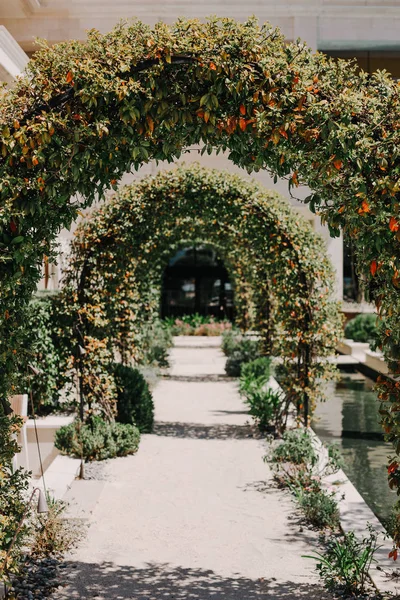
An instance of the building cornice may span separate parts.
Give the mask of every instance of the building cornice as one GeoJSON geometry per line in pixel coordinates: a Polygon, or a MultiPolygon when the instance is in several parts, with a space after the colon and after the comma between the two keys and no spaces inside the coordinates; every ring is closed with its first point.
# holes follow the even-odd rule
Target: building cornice
{"type": "Polygon", "coordinates": [[[28,56],[24,52],[16,41],[4,26],[0,26],[0,80],[10,83],[19,75],[23,72],[29,60],[28,56]]]}

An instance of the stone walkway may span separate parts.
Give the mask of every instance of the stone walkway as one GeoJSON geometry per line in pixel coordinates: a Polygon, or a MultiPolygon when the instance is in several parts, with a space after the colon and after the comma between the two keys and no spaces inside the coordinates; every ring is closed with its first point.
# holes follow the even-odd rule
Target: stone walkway
{"type": "MultiPolygon", "coordinates": [[[[154,435],[144,435],[137,455],[107,462],[103,475],[106,480],[91,516],[87,539],[67,562],[64,586],[54,597],[58,599],[141,600],[243,600],[264,599],[289,600],[302,599],[319,600],[326,598],[313,571],[314,563],[301,557],[316,548],[317,535],[299,526],[290,496],[274,488],[268,466],[261,461],[265,451],[264,441],[252,438],[245,409],[237,392],[236,382],[224,378],[224,357],[218,348],[185,347],[180,339],[180,347],[173,348],[171,378],[162,380],[155,389],[156,425],[154,435]]],[[[87,482],[80,482],[84,495],[87,482]]]]}

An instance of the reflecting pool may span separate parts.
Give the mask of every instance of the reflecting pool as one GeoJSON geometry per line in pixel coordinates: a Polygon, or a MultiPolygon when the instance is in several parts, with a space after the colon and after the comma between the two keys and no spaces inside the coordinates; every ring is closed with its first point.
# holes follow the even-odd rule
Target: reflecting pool
{"type": "Polygon", "coordinates": [[[318,405],[314,418],[313,427],[317,434],[324,442],[337,444],[340,448],[343,457],[344,465],[343,470],[363,497],[366,502],[378,517],[382,520],[389,516],[390,511],[397,498],[396,494],[388,488],[386,467],[387,463],[387,457],[391,452],[392,446],[384,441],[378,413],[379,405],[373,390],[374,382],[357,372],[353,373],[343,373],[339,381],[331,385],[328,394],[329,400],[318,405]]]}

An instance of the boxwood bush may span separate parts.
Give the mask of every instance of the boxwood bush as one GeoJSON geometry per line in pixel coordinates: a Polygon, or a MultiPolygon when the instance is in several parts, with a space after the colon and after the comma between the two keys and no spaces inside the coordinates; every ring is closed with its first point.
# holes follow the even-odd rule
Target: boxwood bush
{"type": "Polygon", "coordinates": [[[225,370],[228,376],[235,377],[240,377],[242,368],[243,365],[252,361],[259,357],[260,350],[259,345],[259,341],[248,338],[242,337],[237,344],[235,349],[226,361],[225,370]]]}
{"type": "Polygon", "coordinates": [[[250,378],[256,379],[263,378],[264,380],[268,380],[270,376],[271,358],[267,356],[262,356],[250,362],[246,363],[242,365],[241,374],[242,378],[250,378]]]}
{"type": "Polygon", "coordinates": [[[359,314],[348,322],[345,328],[345,337],[357,342],[374,343],[377,338],[377,327],[376,322],[377,316],[374,314],[359,314]]]}
{"type": "Polygon", "coordinates": [[[115,365],[114,373],[117,389],[117,416],[116,420],[121,423],[136,425],[141,433],[148,433],[152,431],[154,420],[154,405],[151,392],[147,383],[143,375],[138,369],[120,364],[115,365]]]}
{"type": "Polygon", "coordinates": [[[137,427],[133,425],[114,422],[109,423],[97,416],[93,416],[89,422],[83,423],[78,419],[66,426],[61,427],[55,434],[55,446],[61,453],[78,458],[82,456],[87,461],[102,460],[119,456],[124,456],[135,453],[138,449],[140,438],[140,433],[137,427]]]}

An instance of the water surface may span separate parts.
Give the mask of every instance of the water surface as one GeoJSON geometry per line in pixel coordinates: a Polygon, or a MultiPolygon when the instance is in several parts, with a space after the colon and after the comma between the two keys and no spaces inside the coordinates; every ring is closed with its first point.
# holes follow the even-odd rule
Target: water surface
{"type": "Polygon", "coordinates": [[[325,443],[337,443],[340,448],[344,462],[343,470],[377,516],[382,520],[389,516],[391,508],[397,499],[396,494],[389,489],[387,482],[387,458],[392,450],[392,446],[384,441],[378,415],[379,403],[373,390],[374,382],[359,373],[342,373],[341,380],[329,387],[329,401],[317,405],[313,426],[314,430],[325,443]]]}

